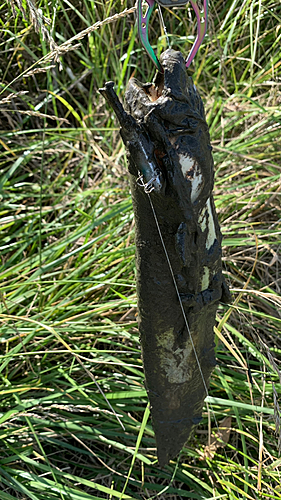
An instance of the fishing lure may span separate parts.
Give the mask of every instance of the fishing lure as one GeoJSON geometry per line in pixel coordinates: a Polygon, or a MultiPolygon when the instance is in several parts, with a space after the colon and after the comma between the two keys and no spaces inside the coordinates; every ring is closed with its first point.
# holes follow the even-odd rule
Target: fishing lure
{"type": "Polygon", "coordinates": [[[202,101],[191,78],[187,76],[185,62],[181,53],[169,49],[162,54],[160,60],[164,73],[158,73],[154,84],[143,85],[133,78],[129,82],[125,97],[127,112],[123,107],[114,91],[112,82],[107,83],[101,92],[115,111],[121,127],[121,135],[127,150],[129,159],[129,173],[136,227],[136,260],[139,329],[147,392],[150,401],[153,427],[155,432],[159,464],[163,466],[179,452],[189,437],[194,426],[200,421],[203,404],[208,391],[209,378],[215,364],[213,328],[219,301],[229,302],[230,296],[222,275],[221,252],[221,234],[215,209],[212,193],[214,179],[212,149],[202,101]]]}
{"type": "MultiPolygon", "coordinates": [[[[155,3],[167,8],[178,7],[188,4],[188,0],[146,0],[148,7],[144,16],[142,6],[143,0],[137,0],[137,23],[139,36],[142,44],[158,70],[163,73],[163,69],[150,44],[148,38],[148,25],[155,3]]],[[[197,21],[197,36],[190,53],[186,61],[186,67],[189,67],[195,56],[205,36],[207,30],[208,8],[208,0],[202,0],[202,8],[199,7],[198,0],[190,0],[190,2],[196,15],[197,21]]]]}

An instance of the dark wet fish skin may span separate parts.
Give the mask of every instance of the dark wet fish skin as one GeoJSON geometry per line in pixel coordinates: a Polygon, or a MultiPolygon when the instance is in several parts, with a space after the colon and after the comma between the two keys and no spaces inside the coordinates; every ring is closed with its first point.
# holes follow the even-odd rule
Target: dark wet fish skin
{"type": "Polygon", "coordinates": [[[169,257],[188,323],[196,353],[195,355],[171,273],[158,232],[148,196],[136,181],[136,175],[131,168],[130,180],[136,227],[136,261],[139,326],[146,385],[151,406],[152,420],[156,438],[159,465],[163,466],[179,452],[189,437],[193,428],[200,420],[206,392],[212,370],[215,365],[213,328],[219,300],[229,300],[228,290],[223,280],[221,262],[221,235],[212,196],[214,175],[209,133],[202,102],[192,81],[187,75],[184,59],[179,52],[168,50],[162,55],[161,62],[164,69],[164,82],[158,81],[163,87],[162,95],[153,103],[149,98],[149,84],[144,86],[131,78],[125,97],[127,110],[153,144],[155,156],[163,178],[161,189],[150,194],[166,249],[169,257]]]}

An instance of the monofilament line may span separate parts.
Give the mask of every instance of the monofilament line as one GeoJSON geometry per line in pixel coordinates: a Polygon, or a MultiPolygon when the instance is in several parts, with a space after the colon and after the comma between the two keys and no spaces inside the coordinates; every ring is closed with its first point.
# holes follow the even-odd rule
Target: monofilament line
{"type": "Polygon", "coordinates": [[[161,7],[162,6],[158,5],[159,19],[160,17],[160,23],[162,26],[166,39],[168,48],[170,48],[170,43],[169,38],[166,27],[165,25],[163,16],[161,7]]]}
{"type": "MultiPolygon", "coordinates": [[[[179,301],[182,313],[184,320],[191,342],[193,350],[199,370],[207,397],[209,397],[208,389],[204,377],[198,356],[195,347],[189,326],[180,295],[177,284],[175,279],[174,274],[169,256],[164,242],[159,224],[155,210],[151,199],[150,192],[145,191],[149,199],[150,204],[157,228],[161,242],[172,278],[179,301]]],[[[212,404],[208,403],[211,409],[216,427],[219,435],[219,427],[212,404]]],[[[223,449],[223,452],[228,463],[228,460],[225,449],[223,449]]],[[[230,473],[233,478],[235,485],[236,483],[235,478],[232,474],[231,470],[230,473]]],[[[144,188],[146,187],[142,179],[142,184],[144,188]]]]}
{"type": "Polygon", "coordinates": [[[156,214],[151,198],[150,194],[147,192],[151,206],[157,228],[163,248],[166,258],[168,265],[176,291],[179,301],[184,320],[186,325],[191,342],[194,353],[197,363],[202,379],[205,390],[207,396],[209,396],[207,386],[203,374],[199,360],[192,337],[189,326],[188,321],[184,309],[178,288],[173,271],[170,259],[163,239],[161,231],[156,214]]]}
{"type": "MultiPolygon", "coordinates": [[[[179,301],[182,313],[184,320],[189,336],[192,346],[195,357],[199,370],[203,383],[207,398],[209,395],[207,385],[205,380],[197,353],[195,347],[191,333],[186,315],[180,294],[175,278],[171,263],[166,247],[164,242],[159,224],[157,217],[150,195],[147,191],[147,193],[155,221],[161,242],[172,278],[175,288],[179,301]]],[[[216,427],[219,429],[218,423],[211,403],[209,403],[213,414],[216,427]]]]}

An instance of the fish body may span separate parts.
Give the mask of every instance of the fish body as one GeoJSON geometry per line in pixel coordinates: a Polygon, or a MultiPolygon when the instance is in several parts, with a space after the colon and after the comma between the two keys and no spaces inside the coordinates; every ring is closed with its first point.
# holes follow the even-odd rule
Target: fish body
{"type": "Polygon", "coordinates": [[[187,76],[183,55],[170,49],[162,54],[161,63],[165,74],[159,74],[154,84],[141,85],[137,80],[131,79],[125,95],[126,115],[131,116],[152,147],[150,154],[160,183],[148,194],[138,179],[143,169],[127,135],[120,119],[122,137],[129,153],[129,170],[136,229],[136,261],[139,328],[146,387],[151,405],[152,422],[155,433],[159,465],[163,466],[176,456],[189,437],[194,426],[199,423],[211,373],[215,365],[214,342],[214,327],[217,308],[220,300],[229,301],[229,293],[222,276],[221,252],[221,234],[215,209],[212,193],[214,179],[212,149],[202,101],[191,78],[187,76]]]}

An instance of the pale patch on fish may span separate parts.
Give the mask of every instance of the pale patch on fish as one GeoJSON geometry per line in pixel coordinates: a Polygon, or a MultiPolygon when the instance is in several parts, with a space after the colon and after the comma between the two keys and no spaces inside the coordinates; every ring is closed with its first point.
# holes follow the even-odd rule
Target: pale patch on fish
{"type": "Polygon", "coordinates": [[[210,278],[210,271],[208,267],[204,266],[204,272],[201,284],[201,291],[203,291],[209,288],[210,278]]]}
{"type": "Polygon", "coordinates": [[[197,199],[201,192],[203,185],[203,177],[200,169],[198,164],[195,159],[185,154],[179,154],[179,161],[183,175],[187,179],[191,182],[191,202],[194,203],[197,199]]]}
{"type": "Polygon", "coordinates": [[[216,239],[216,235],[215,226],[210,199],[209,197],[199,216],[198,221],[202,231],[203,233],[206,229],[206,228],[208,224],[208,229],[206,241],[206,248],[209,250],[214,243],[216,239]]]}
{"type": "Polygon", "coordinates": [[[192,379],[192,363],[187,361],[192,353],[192,345],[189,338],[182,347],[178,347],[174,350],[175,338],[175,333],[173,329],[171,329],[158,336],[157,342],[158,346],[158,353],[160,360],[160,365],[166,375],[168,381],[172,384],[180,384],[192,379]]]}
{"type": "Polygon", "coordinates": [[[198,222],[202,231],[203,232],[204,232],[207,226],[207,203],[202,209],[199,215],[198,222]]]}
{"type": "Polygon", "coordinates": [[[191,157],[183,154],[179,154],[179,160],[181,167],[182,172],[185,177],[187,173],[189,173],[190,170],[194,168],[195,160],[191,157]]]}

